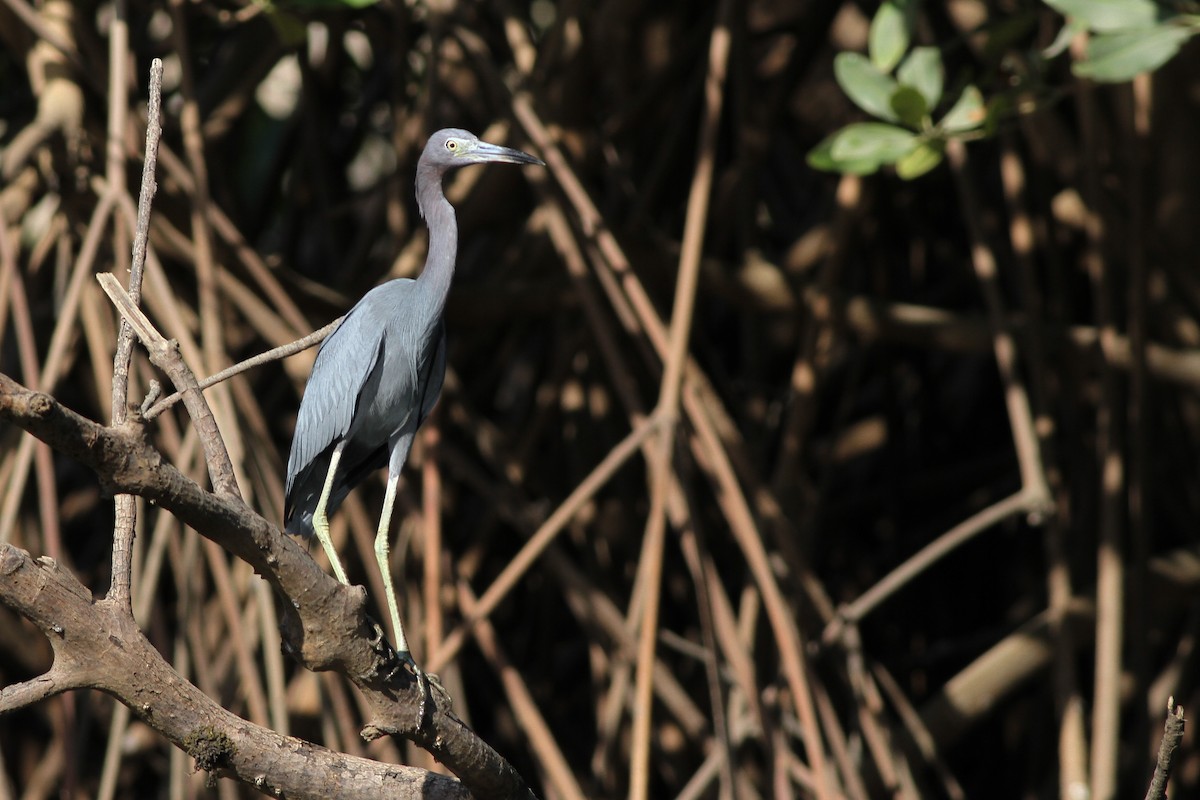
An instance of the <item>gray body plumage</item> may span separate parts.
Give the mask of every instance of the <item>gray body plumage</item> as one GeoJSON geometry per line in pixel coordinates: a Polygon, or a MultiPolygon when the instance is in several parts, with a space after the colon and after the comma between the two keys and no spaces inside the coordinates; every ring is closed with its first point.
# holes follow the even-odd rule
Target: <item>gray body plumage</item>
{"type": "Polygon", "coordinates": [[[300,406],[288,464],[285,503],[285,530],[298,535],[317,535],[339,580],[349,582],[329,536],[328,518],[356,485],[381,466],[388,465],[388,479],[374,547],[396,636],[396,649],[423,684],[423,675],[411,657],[403,631],[389,567],[388,533],[398,479],[417,431],[436,403],[442,386],[446,364],[443,312],[454,271],[457,248],[457,227],[454,210],[442,192],[442,179],[448,170],[476,163],[542,164],[540,160],[521,152],[480,141],[467,131],[446,128],[432,135],[418,162],[416,183],[418,206],[430,229],[429,246],[425,267],[417,279],[395,279],[373,289],[358,302],[320,348],[300,406]]]}
{"type": "Polygon", "coordinates": [[[445,373],[445,335],[440,313],[429,335],[424,332],[430,323],[419,314],[397,313],[412,308],[418,282],[399,278],[370,290],[321,346],[299,412],[287,473],[285,527],[290,534],[312,536],[312,516],[324,484],[333,447],[342,440],[347,441],[329,499],[327,514],[334,514],[351,489],[383,465],[398,472],[405,461],[415,433],[438,401],[445,373]]]}

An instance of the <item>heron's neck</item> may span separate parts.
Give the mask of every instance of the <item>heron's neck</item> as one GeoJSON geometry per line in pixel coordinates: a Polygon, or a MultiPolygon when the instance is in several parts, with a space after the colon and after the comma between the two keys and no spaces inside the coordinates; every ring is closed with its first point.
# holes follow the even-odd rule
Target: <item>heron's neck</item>
{"type": "Polygon", "coordinates": [[[417,279],[417,284],[426,301],[423,307],[431,312],[430,323],[440,319],[454,274],[458,236],[455,211],[442,192],[440,176],[432,177],[418,183],[418,200],[429,229],[429,245],[425,267],[417,279]]]}

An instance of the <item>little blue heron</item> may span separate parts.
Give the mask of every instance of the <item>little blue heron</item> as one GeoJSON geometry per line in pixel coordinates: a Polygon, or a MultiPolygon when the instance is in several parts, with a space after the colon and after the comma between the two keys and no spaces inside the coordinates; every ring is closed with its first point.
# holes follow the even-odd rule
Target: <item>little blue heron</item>
{"type": "Polygon", "coordinates": [[[350,311],[320,347],[300,406],[287,469],[284,529],[293,534],[318,537],[340,582],[349,583],[329,536],[328,516],[336,511],[349,492],[375,470],[387,464],[388,478],[374,550],[385,588],[399,657],[412,669],[424,697],[424,675],[413,659],[403,630],[389,565],[389,527],[399,478],[415,434],[436,403],[442,387],[445,369],[443,312],[455,267],[458,229],[454,210],[443,194],[442,179],[449,170],[466,165],[491,162],[544,165],[541,160],[522,152],[482,141],[463,129],[442,129],[431,136],[416,166],[416,193],[419,209],[429,226],[429,248],[424,269],[416,279],[395,279],[370,290],[350,311]]]}

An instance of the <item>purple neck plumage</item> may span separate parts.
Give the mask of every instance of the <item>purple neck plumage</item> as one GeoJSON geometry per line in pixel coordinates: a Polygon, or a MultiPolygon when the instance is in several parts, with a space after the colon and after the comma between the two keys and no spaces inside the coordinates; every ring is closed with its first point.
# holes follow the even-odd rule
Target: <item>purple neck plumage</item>
{"type": "Polygon", "coordinates": [[[427,258],[424,268],[417,279],[417,288],[427,301],[420,306],[432,314],[428,322],[433,323],[441,317],[454,273],[457,250],[457,225],[455,211],[442,192],[442,181],[444,170],[424,164],[418,164],[416,185],[419,210],[429,228],[429,242],[427,258]]]}

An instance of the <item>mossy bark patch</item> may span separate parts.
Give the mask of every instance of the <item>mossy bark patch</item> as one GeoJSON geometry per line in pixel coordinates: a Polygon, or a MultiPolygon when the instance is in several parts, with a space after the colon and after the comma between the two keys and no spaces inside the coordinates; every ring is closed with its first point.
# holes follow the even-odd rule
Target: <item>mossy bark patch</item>
{"type": "Polygon", "coordinates": [[[205,726],[197,729],[187,736],[183,742],[184,749],[194,758],[198,769],[208,772],[231,765],[235,749],[234,743],[228,735],[214,728],[205,726]]]}

